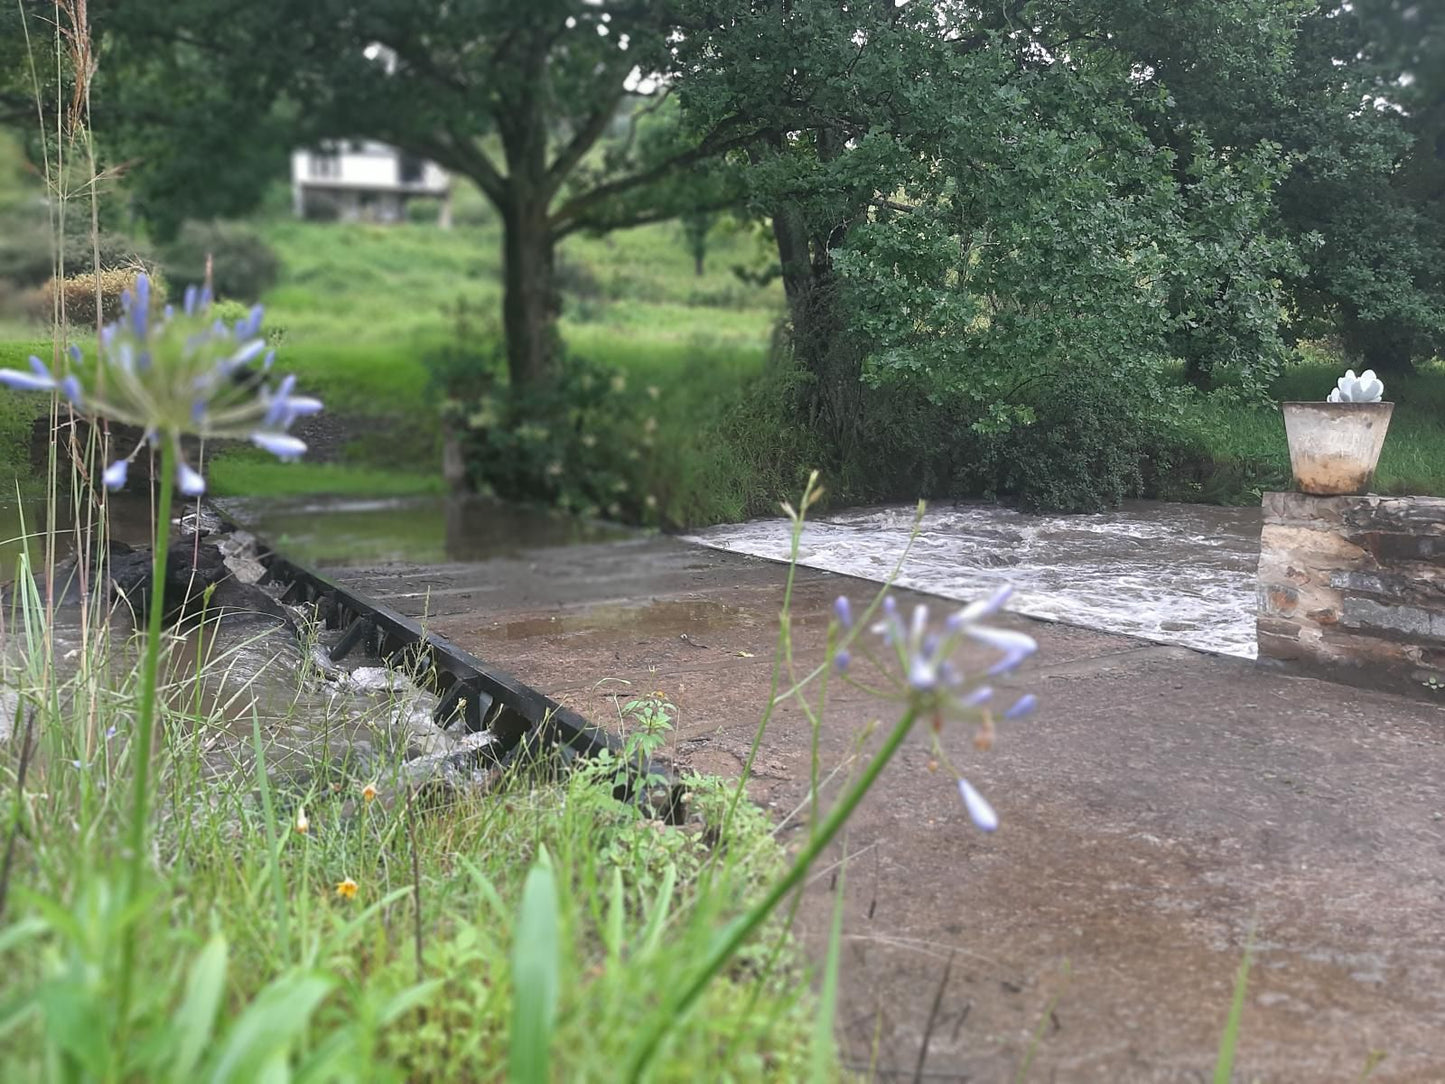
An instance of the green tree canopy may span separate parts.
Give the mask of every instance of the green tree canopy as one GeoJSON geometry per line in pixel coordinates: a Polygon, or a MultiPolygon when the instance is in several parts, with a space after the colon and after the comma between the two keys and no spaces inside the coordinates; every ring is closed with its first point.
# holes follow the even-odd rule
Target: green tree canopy
{"type": "Polygon", "coordinates": [[[684,128],[669,101],[671,86],[646,78],[663,64],[678,22],[672,4],[655,0],[461,0],[317,0],[279,12],[266,5],[236,5],[226,0],[98,1],[92,7],[110,45],[103,74],[121,147],[138,159],[135,174],[147,211],[165,228],[187,214],[234,213],[257,199],[259,172],[275,175],[277,157],[292,145],[343,137],[372,137],[430,159],[474,182],[498,209],[504,228],[504,318],[511,376],[517,386],[547,381],[554,367],[557,310],[554,251],[559,239],[578,230],[606,230],[673,217],[682,210],[724,205],[732,199],[724,174],[703,167],[746,145],[755,131],[745,116],[728,116],[707,127],[684,128]],[[623,133],[607,139],[621,112],[626,113],[623,133]]]}

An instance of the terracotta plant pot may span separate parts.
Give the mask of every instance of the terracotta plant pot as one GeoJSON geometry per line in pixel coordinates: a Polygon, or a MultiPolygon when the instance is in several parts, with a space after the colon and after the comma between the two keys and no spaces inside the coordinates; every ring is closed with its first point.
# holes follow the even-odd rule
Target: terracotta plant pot
{"type": "Polygon", "coordinates": [[[1372,482],[1393,409],[1392,402],[1355,403],[1305,402],[1285,402],[1282,407],[1293,475],[1299,491],[1315,495],[1365,494],[1372,482]]]}

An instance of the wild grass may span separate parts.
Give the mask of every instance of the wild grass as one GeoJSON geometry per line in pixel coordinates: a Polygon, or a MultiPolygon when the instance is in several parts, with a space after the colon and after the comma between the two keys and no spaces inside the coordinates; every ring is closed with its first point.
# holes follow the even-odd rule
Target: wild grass
{"type": "MultiPolygon", "coordinates": [[[[154,830],[139,895],[127,893],[120,864],[131,822],[125,795],[141,752],[129,731],[140,683],[132,644],[96,626],[73,674],[48,660],[64,652],[9,650],[2,684],[19,699],[22,726],[0,760],[8,794],[3,840],[15,846],[0,946],[7,987],[0,1079],[59,1078],[248,1081],[290,1065],[297,1079],[500,1079],[517,1032],[516,1012],[531,990],[515,973],[536,919],[528,875],[544,853],[554,884],[555,1018],[543,1038],[552,1079],[614,1081],[645,1029],[663,1032],[648,1080],[693,1081],[701,1059],[726,1055],[732,1080],[794,1080],[833,1057],[830,1036],[817,1034],[815,1008],[801,964],[791,947],[765,967],[769,953],[746,948],[704,985],[695,1011],[667,1015],[672,990],[717,947],[716,932],[747,910],[783,873],[785,862],[768,815],[744,803],[734,809],[732,785],[701,777],[686,779],[693,821],[671,829],[611,796],[617,763],[603,759],[563,776],[542,767],[498,772],[487,792],[417,789],[400,771],[395,696],[365,712],[316,694],[284,667],[236,675],[216,634],[211,662],[192,670],[181,643],[170,637],[160,693],[153,787],[154,830]],[[218,686],[243,680],[282,685],[255,710],[219,695],[218,686]],[[122,1012],[124,930],[136,931],[134,994],[122,1012]],[[368,735],[376,754],[326,737],[368,735]]],[[[8,626],[45,639],[44,606],[32,594],[8,626]]]]}

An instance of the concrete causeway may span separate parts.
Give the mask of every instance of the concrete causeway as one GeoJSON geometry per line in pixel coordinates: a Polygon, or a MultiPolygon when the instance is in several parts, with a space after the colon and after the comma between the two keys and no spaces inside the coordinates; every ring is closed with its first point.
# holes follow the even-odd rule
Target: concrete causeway
{"type": "MultiPolygon", "coordinates": [[[[1029,1080],[1137,1082],[1209,1080],[1237,969],[1252,935],[1255,954],[1237,1064],[1238,1079],[1289,1082],[1356,1081],[1377,1054],[1384,1054],[1370,1081],[1445,1081],[1445,703],[1340,686],[1277,668],[1070,627],[1009,618],[1040,640],[1040,652],[1006,687],[1040,695],[1038,715],[1001,726],[996,750],[977,755],[962,730],[947,742],[950,753],[994,804],[1004,823],[995,835],[979,834],[964,815],[953,780],[928,770],[928,740],[920,727],[848,829],[847,923],[838,1032],[848,1063],[865,1070],[876,1052],[877,1079],[1012,1081],[1038,1032],[1029,1080]]],[[[664,691],[681,709],[672,750],[680,767],[736,775],[768,694],[785,567],[658,537],[543,549],[475,563],[322,569],[607,726],[620,689],[664,691]]],[[[749,794],[782,817],[806,799],[810,732],[795,704],[782,705],[767,731],[749,794]]],[[[832,599],[845,591],[861,602],[876,586],[841,576],[798,570],[793,626],[795,655],[804,666],[820,658],[832,599]]],[[[825,770],[842,762],[867,723],[891,720],[891,706],[833,681],[822,739],[825,770]]],[[[831,911],[830,873],[811,884],[799,919],[806,944],[821,952],[831,911]]],[[[789,842],[805,822],[797,816],[783,832],[789,842]]]]}

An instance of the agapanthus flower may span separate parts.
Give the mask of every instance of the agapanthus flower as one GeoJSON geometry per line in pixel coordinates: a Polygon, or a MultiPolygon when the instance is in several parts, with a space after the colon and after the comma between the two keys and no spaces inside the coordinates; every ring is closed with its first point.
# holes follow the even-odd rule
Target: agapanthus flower
{"type": "MultiPolygon", "coordinates": [[[[210,291],[192,286],[186,289],[180,313],[170,306],[156,313],[149,280],[143,273],[136,278],[134,290],[122,293],[122,317],[101,330],[97,355],[89,362],[76,345],[67,350],[71,371],[57,376],[39,358],[30,357],[30,371],[0,370],[0,384],[23,390],[59,392],[81,413],[141,428],[152,445],[164,442],[173,454],[176,486],[187,497],[205,492],[205,479],[183,458],[181,436],[246,440],[286,461],[304,454],[306,445],[286,432],[296,419],[323,409],[319,400],[294,394],[295,376],[287,376],[273,388],[268,380],[275,352],[268,351],[260,330],[265,311],[258,304],[232,325],[209,317],[210,291]]],[[[105,486],[116,490],[125,484],[128,464],[140,448],[106,466],[102,476],[105,486]]]]}
{"type": "Polygon", "coordinates": [[[928,605],[917,604],[906,624],[891,594],[883,600],[883,618],[871,628],[897,656],[911,695],[922,702],[920,706],[939,714],[957,706],[976,707],[980,691],[950,659],[964,638],[998,649],[1000,656],[986,671],[990,677],[1010,673],[1038,649],[1035,641],[1024,633],[982,625],[980,621],[997,613],[1013,592],[1006,587],[947,616],[941,632],[931,628],[928,605]]]}
{"type": "MultiPolygon", "coordinates": [[[[929,606],[919,603],[905,619],[892,595],[886,595],[880,604],[881,617],[871,628],[888,650],[883,668],[917,716],[931,720],[935,758],[948,764],[941,742],[945,719],[954,718],[976,722],[975,745],[981,750],[991,747],[994,734],[994,688],[985,680],[1012,672],[1038,648],[1034,640],[1022,632],[992,627],[982,622],[1000,612],[1012,591],[1005,587],[948,615],[940,625],[930,620],[929,606]],[[955,658],[958,648],[968,640],[995,650],[999,657],[971,674],[955,658]]],[[[982,830],[993,831],[1000,823],[992,807],[963,775],[954,771],[961,799],[971,820],[982,830]]],[[[1001,710],[1002,719],[1013,720],[1029,714],[1037,707],[1037,697],[1028,692],[1001,710]]],[[[834,606],[838,627],[847,634],[852,629],[852,609],[848,599],[839,597],[834,606]]],[[[855,641],[845,634],[834,658],[840,670],[848,671],[851,663],[849,648],[855,641]]]]}

